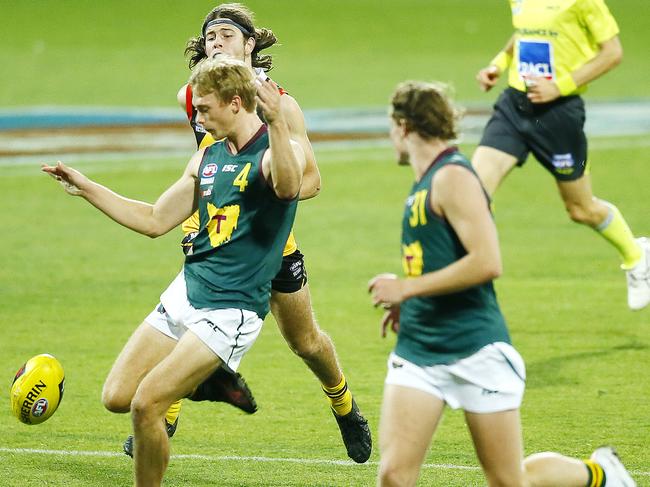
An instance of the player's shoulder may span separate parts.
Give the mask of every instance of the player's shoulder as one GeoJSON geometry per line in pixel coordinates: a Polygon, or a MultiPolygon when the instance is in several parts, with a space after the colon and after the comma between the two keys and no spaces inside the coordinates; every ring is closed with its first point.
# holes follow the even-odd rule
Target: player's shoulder
{"type": "Polygon", "coordinates": [[[188,163],[186,170],[189,174],[195,177],[198,177],[198,173],[204,159],[208,150],[212,146],[207,146],[209,147],[204,147],[199,149],[193,154],[188,163]]]}
{"type": "Polygon", "coordinates": [[[302,110],[299,104],[295,98],[288,94],[282,95],[280,101],[281,105],[280,105],[284,115],[289,117],[296,116],[302,116],[302,110]]]}
{"type": "Polygon", "coordinates": [[[447,154],[443,155],[440,161],[438,169],[433,176],[432,181],[432,185],[438,185],[453,186],[464,184],[465,181],[477,179],[476,175],[468,158],[455,148],[449,148],[447,154]]]}

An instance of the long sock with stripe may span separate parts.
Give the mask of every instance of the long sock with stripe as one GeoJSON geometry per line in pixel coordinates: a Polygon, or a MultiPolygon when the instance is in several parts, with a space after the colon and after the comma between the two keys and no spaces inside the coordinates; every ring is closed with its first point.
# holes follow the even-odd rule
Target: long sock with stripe
{"type": "Polygon", "coordinates": [[[322,384],[322,388],[329,400],[332,408],[338,416],[343,416],[347,414],[352,410],[352,395],[348,388],[345,377],[342,374],[341,381],[335,386],[330,388],[322,384]]]}
{"type": "Polygon", "coordinates": [[[601,487],[605,486],[606,478],[604,471],[600,465],[592,460],[584,460],[584,463],[588,471],[589,475],[589,480],[585,487],[601,487]]]}

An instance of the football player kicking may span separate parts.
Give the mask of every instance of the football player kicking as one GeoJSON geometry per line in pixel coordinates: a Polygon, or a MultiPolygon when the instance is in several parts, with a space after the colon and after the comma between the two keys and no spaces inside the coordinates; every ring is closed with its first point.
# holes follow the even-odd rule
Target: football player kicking
{"type": "Polygon", "coordinates": [[[269,307],[271,280],[281,267],[283,248],[293,224],[304,168],[304,154],[300,146],[290,140],[287,125],[280,109],[280,96],[273,82],[257,81],[245,63],[234,60],[208,60],[195,68],[190,79],[199,122],[219,142],[194,154],[180,179],[161,195],[153,205],[122,197],[60,163],[53,167],[44,166],[43,170],[61,182],[69,193],[81,196],[115,221],[137,232],[153,237],[168,233],[198,209],[200,225],[191,254],[186,257],[183,271],[161,296],[160,303],[130,337],[112,368],[107,382],[112,384],[112,395],[104,395],[104,404],[113,412],[131,412],[134,431],[135,486],[160,486],[169,460],[168,436],[164,424],[165,413],[173,402],[190,394],[223,363],[236,370],[243,356],[258,336],[269,307]],[[265,115],[266,125],[255,112],[256,98],[265,115]]]}
{"type": "MultiPolygon", "coordinates": [[[[340,367],[332,340],[318,325],[314,316],[303,256],[292,233],[287,240],[283,253],[282,267],[272,281],[271,311],[282,334],[291,350],[301,358],[319,380],[337,422],[348,456],[356,462],[362,463],[368,460],[372,447],[371,434],[366,420],[359,410],[340,367]]],[[[199,37],[190,39],[186,49],[192,67],[204,59],[220,55],[242,60],[260,79],[266,79],[265,71],[272,68],[272,57],[260,52],[276,43],[276,38],[271,30],[254,27],[253,13],[241,4],[220,4],[205,17],[199,37]]],[[[320,177],[314,154],[306,132],[303,113],[295,99],[279,87],[280,108],[287,123],[291,138],[301,146],[305,155],[306,163],[300,195],[301,200],[316,196],[320,189],[320,177]]],[[[253,397],[242,378],[224,365],[209,378],[190,399],[224,401],[229,402],[249,413],[256,409],[253,397]]],[[[197,120],[197,111],[192,102],[192,86],[188,83],[178,91],[178,102],[185,112],[196,137],[197,147],[202,148],[214,144],[215,140],[197,120]]],[[[198,228],[198,220],[195,215],[182,224],[185,235],[182,244],[184,252],[193,253],[193,240],[198,228]]],[[[173,404],[167,415],[167,424],[176,425],[181,401],[173,404]]],[[[131,436],[123,445],[127,455],[132,451],[131,436]]],[[[175,426],[168,431],[173,434],[175,426]]]]}

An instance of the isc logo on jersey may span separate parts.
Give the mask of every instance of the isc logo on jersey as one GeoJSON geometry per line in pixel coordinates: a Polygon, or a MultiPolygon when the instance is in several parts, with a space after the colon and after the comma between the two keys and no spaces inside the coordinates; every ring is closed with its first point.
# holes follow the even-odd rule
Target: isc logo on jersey
{"type": "Polygon", "coordinates": [[[29,425],[42,423],[54,414],[62,399],[64,390],[64,371],[59,361],[50,354],[42,354],[31,358],[16,373],[10,392],[12,411],[14,415],[22,422],[29,425]]]}
{"type": "Polygon", "coordinates": [[[526,40],[520,39],[518,44],[519,58],[518,72],[522,79],[532,76],[537,76],[544,77],[548,79],[553,79],[555,78],[552,47],[548,41],[526,40]]]}

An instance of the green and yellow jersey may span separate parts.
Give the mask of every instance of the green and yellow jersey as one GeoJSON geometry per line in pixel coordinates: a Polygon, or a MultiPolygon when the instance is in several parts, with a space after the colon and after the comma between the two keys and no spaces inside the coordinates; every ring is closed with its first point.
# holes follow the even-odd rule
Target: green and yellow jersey
{"type": "MultiPolygon", "coordinates": [[[[411,298],[403,302],[400,309],[400,326],[395,352],[399,356],[421,366],[450,363],[473,354],[484,346],[496,342],[511,343],[505,322],[497,302],[493,285],[490,281],[455,293],[437,296],[427,296],[411,298]]],[[[420,180],[415,183],[406,202],[402,226],[402,262],[406,278],[415,277],[444,268],[468,254],[451,225],[431,209],[430,198],[432,180],[436,172],[450,164],[462,166],[473,172],[470,162],[453,147],[439,155],[420,180]]]]}
{"type": "Polygon", "coordinates": [[[586,85],[576,88],[570,77],[571,73],[592,59],[599,50],[599,44],[611,39],[619,33],[618,25],[603,0],[510,0],[513,26],[515,30],[513,58],[509,70],[509,85],[517,90],[525,91],[525,77],[530,76],[541,76],[555,81],[563,95],[580,94],[586,90],[586,85]]]}
{"type": "MultiPolygon", "coordinates": [[[[185,95],[186,113],[191,127],[195,135],[198,150],[213,145],[216,141],[196,120],[197,112],[196,108],[192,105],[192,93],[191,86],[187,83],[185,95]]],[[[195,213],[182,224],[182,230],[185,237],[182,244],[184,251],[191,247],[192,235],[198,231],[199,227],[199,222],[198,213],[195,213]]],[[[283,253],[284,257],[293,253],[297,250],[297,243],[292,231],[287,240],[283,253]]],[[[281,95],[287,93],[283,88],[278,87],[281,95]]]]}
{"type": "Polygon", "coordinates": [[[282,200],[277,197],[262,173],[262,157],[270,145],[266,125],[262,125],[257,134],[236,154],[231,153],[225,141],[216,142],[206,149],[198,171],[199,182],[198,213],[199,230],[186,257],[184,268],[188,301],[196,308],[222,309],[235,308],[255,311],[262,320],[268,312],[271,281],[281,268],[282,250],[292,227],[297,206],[297,198],[290,200],[282,200]]]}

